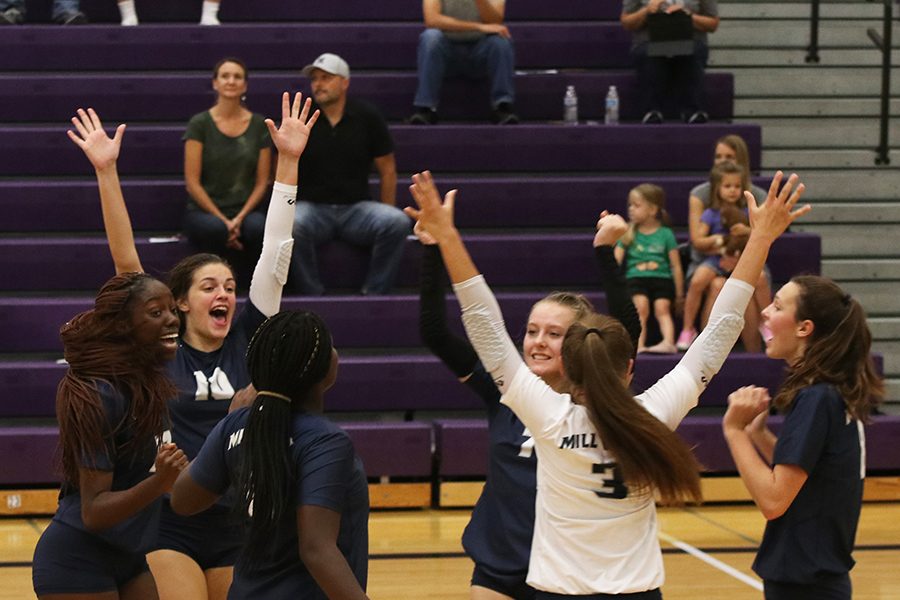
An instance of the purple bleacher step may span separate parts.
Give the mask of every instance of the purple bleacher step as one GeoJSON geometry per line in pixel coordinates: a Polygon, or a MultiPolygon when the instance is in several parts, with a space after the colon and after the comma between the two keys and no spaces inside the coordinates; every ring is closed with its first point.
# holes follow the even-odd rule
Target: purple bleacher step
{"type": "MultiPolygon", "coordinates": [[[[468,248],[482,271],[494,286],[584,287],[595,288],[597,277],[591,247],[592,235],[588,233],[530,233],[526,234],[474,234],[465,236],[468,248]]],[[[105,238],[0,238],[0,291],[96,290],[112,275],[113,269],[105,238]]],[[[774,282],[780,283],[799,273],[819,274],[821,258],[821,241],[817,234],[791,233],[783,236],[773,244],[768,263],[774,282]]],[[[319,265],[324,284],[331,289],[354,289],[361,286],[368,264],[368,251],[338,242],[330,242],[319,250],[319,265]]],[[[151,274],[160,275],[192,251],[187,242],[151,243],[145,238],[137,238],[137,246],[144,268],[151,274]]],[[[398,287],[417,287],[419,279],[420,244],[413,238],[408,238],[397,283],[398,287]]],[[[683,242],[687,234],[678,234],[683,242]]]]}
{"type": "MultiPolygon", "coordinates": [[[[209,73],[168,73],[112,74],[70,73],[0,75],[0,114],[15,115],[18,122],[68,122],[77,106],[92,106],[107,123],[162,121],[186,122],[191,115],[209,108],[212,101],[209,73]]],[[[602,120],[608,87],[615,84],[620,95],[621,119],[635,121],[641,118],[636,76],[630,71],[521,73],[516,76],[516,112],[525,122],[561,120],[561,99],[567,85],[575,85],[579,98],[580,120],[602,120]]],[[[417,79],[415,72],[358,73],[352,77],[351,96],[368,100],[380,109],[389,121],[399,122],[411,114],[417,79]]],[[[490,117],[488,83],[452,78],[446,82],[441,96],[440,117],[442,122],[465,121],[487,121],[490,117]]],[[[308,93],[309,81],[293,70],[282,74],[251,73],[248,108],[272,118],[279,117],[281,93],[286,90],[308,93]]],[[[726,120],[732,118],[733,96],[733,75],[729,73],[707,73],[706,78],[706,108],[713,120],[726,120]]]]}
{"type": "MultiPolygon", "coordinates": [[[[244,24],[201,27],[194,25],[145,25],[134,27],[84,26],[59,28],[25,25],[6,29],[0,40],[0,55],[4,56],[4,71],[33,71],[90,70],[164,70],[193,69],[208,71],[221,58],[238,54],[252,69],[287,69],[298,71],[325,50],[339,54],[350,64],[351,72],[368,69],[415,69],[418,39],[424,28],[421,22],[397,23],[299,23],[244,24]]],[[[602,68],[627,68],[632,63],[629,54],[631,35],[616,22],[573,21],[558,23],[525,22],[509,26],[515,41],[516,65],[517,69],[602,68]]],[[[411,2],[411,10],[419,10],[411,2]]]]}
{"type": "MultiPolygon", "coordinates": [[[[223,2],[219,14],[220,20],[226,23],[274,21],[278,22],[301,21],[305,22],[334,21],[422,21],[421,6],[408,0],[382,0],[378,2],[367,0],[344,0],[340,2],[323,2],[311,0],[295,0],[288,2],[281,0],[234,0],[223,2]]],[[[542,0],[518,0],[506,7],[506,21],[512,23],[525,20],[618,20],[621,9],[617,2],[576,2],[569,4],[561,11],[559,6],[542,0]]],[[[162,22],[168,23],[179,22],[196,23],[200,16],[202,0],[135,0],[139,18],[143,23],[162,22]]],[[[120,17],[114,3],[107,0],[81,0],[80,6],[92,23],[120,23],[120,17]]],[[[50,22],[52,0],[27,0],[26,5],[29,22],[50,22]]]]}
{"type": "MultiPolygon", "coordinates": [[[[435,422],[435,438],[441,477],[485,477],[487,468],[488,432],[486,420],[468,419],[443,419],[435,422]]],[[[736,469],[723,436],[720,416],[687,416],[676,431],[693,449],[696,457],[708,473],[736,474],[736,469]]],[[[887,471],[896,472],[900,467],[900,415],[881,415],[873,418],[872,423],[866,427],[867,451],[867,468],[872,472],[887,471]]],[[[774,416],[769,419],[773,430],[777,433],[783,422],[783,416],[774,416]]]]}
{"type": "MultiPolygon", "coordinates": [[[[336,296],[314,297],[285,296],[281,308],[310,310],[320,314],[326,320],[339,347],[421,347],[417,321],[419,308],[418,295],[391,295],[387,296],[336,296]]],[[[93,298],[15,298],[0,298],[0,348],[9,353],[44,352],[63,353],[58,331],[62,324],[79,312],[91,309],[93,298]]],[[[520,326],[526,319],[532,305],[546,294],[542,292],[499,292],[497,296],[513,337],[520,338],[523,332],[520,326]]],[[[447,297],[448,322],[456,334],[464,335],[458,316],[459,306],[451,295],[447,297]]],[[[605,312],[607,308],[604,295],[593,290],[588,296],[598,310],[605,312]]],[[[588,289],[597,290],[599,283],[588,289]]]]}
{"type": "MultiPolygon", "coordinates": [[[[341,357],[340,375],[336,384],[326,395],[325,410],[335,413],[429,411],[466,411],[483,409],[483,401],[465,386],[461,385],[447,368],[434,356],[421,354],[370,355],[341,357]]],[[[56,386],[67,367],[50,361],[0,361],[0,388],[6,393],[0,407],[0,418],[53,418],[56,386]]],[[[784,365],[761,354],[732,353],[719,373],[700,397],[699,404],[705,407],[725,407],[728,394],[740,387],[750,385],[766,386],[772,394],[783,381],[784,365]]],[[[680,359],[678,355],[654,356],[643,354],[637,358],[633,388],[637,394],[673,369],[680,359]]],[[[879,372],[883,371],[883,356],[873,354],[879,372]]],[[[513,334],[518,344],[522,337],[513,334]]],[[[346,343],[338,349],[351,347],[346,343]]]]}
{"type": "MultiPolygon", "coordinates": [[[[363,464],[368,477],[430,477],[432,470],[432,428],[430,423],[401,422],[389,423],[348,422],[340,424],[348,433],[363,464]]],[[[0,456],[5,457],[0,463],[0,485],[40,485],[59,482],[56,458],[58,428],[54,426],[19,426],[8,424],[0,427],[0,456]]]]}
{"type": "MultiPolygon", "coordinates": [[[[673,125],[566,126],[559,124],[523,124],[512,127],[481,125],[392,126],[398,170],[407,173],[429,169],[440,176],[455,172],[501,173],[544,172],[660,172],[707,171],[710,163],[710,152],[718,138],[733,133],[741,135],[748,143],[752,168],[759,166],[762,129],[757,125],[713,123],[699,126],[673,125]]],[[[87,159],[65,136],[66,124],[54,126],[0,126],[0,134],[5,142],[0,148],[0,176],[89,175],[91,171],[87,159]]],[[[125,135],[117,169],[121,175],[179,175],[183,173],[183,125],[163,126],[135,125],[125,135]]]]}

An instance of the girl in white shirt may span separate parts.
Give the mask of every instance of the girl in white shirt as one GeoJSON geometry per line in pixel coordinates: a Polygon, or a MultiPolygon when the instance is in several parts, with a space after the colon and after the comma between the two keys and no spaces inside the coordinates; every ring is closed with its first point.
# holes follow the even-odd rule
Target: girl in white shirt
{"type": "Polygon", "coordinates": [[[793,210],[804,189],[794,174],[779,192],[782,174],[777,172],[763,207],[748,196],[752,227],[750,240],[713,310],[709,324],[676,367],[633,402],[627,388],[631,345],[621,325],[595,314],[570,327],[563,345],[563,365],[569,381],[569,393],[556,392],[527,368],[505,329],[498,304],[468,254],[453,221],[454,192],[442,202],[429,172],[414,175],[411,191],[419,209],[405,209],[437,240],[462,310],[466,332],[486,369],[491,373],[506,403],[532,432],[538,457],[536,520],[527,582],[544,598],[567,596],[597,598],[626,593],[632,598],[659,598],[664,577],[661,550],[658,544],[654,492],[666,503],[700,500],[698,470],[689,451],[673,432],[728,355],[742,328],[744,312],[771,245],[793,220],[811,210],[808,205],[793,210]]]}

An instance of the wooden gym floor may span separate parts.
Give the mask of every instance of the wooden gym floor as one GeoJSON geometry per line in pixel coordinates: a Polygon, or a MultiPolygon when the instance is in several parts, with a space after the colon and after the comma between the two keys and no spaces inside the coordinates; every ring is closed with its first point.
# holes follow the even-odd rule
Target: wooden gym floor
{"type": "MultiPolygon", "coordinates": [[[[734,506],[707,506],[685,509],[660,509],[659,518],[667,577],[663,590],[666,600],[726,598],[730,600],[762,599],[760,583],[750,568],[765,522],[753,506],[743,504],[734,506]]],[[[415,509],[408,510],[373,511],[370,520],[369,596],[375,600],[416,599],[463,600],[468,598],[468,585],[472,564],[462,553],[460,538],[470,512],[464,509],[415,509]]],[[[900,502],[867,502],[863,507],[855,554],[857,564],[852,573],[855,600],[883,600],[900,598],[900,574],[894,570],[900,562],[900,502]]],[[[34,546],[48,519],[7,518],[0,520],[0,600],[33,600],[30,575],[30,563],[34,546]]]]}

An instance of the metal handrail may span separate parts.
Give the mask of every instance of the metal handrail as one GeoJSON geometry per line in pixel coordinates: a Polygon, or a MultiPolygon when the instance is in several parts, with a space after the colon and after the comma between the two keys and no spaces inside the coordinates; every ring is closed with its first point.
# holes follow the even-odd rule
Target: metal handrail
{"type": "Polygon", "coordinates": [[[890,163],[888,139],[890,116],[890,94],[891,64],[893,9],[893,0],[883,0],[884,12],[883,31],[881,35],[873,28],[867,29],[867,35],[882,53],[882,79],[879,146],[875,149],[876,153],[875,163],[879,165],[886,165],[890,163]]]}
{"type": "Polygon", "coordinates": [[[811,0],[811,7],[810,32],[810,42],[807,48],[807,55],[804,62],[811,63],[820,63],[819,50],[819,30],[820,4],[819,0],[811,0]]]}

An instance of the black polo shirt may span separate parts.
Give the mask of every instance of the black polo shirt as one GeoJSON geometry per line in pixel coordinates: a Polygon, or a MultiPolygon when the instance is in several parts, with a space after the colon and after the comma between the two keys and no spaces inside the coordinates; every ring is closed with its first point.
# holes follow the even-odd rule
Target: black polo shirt
{"type": "Polygon", "coordinates": [[[315,203],[350,204],[371,198],[368,181],[374,158],[393,153],[393,142],[384,119],[374,106],[364,101],[348,98],[342,119],[333,127],[325,115],[321,115],[312,129],[308,143],[299,163],[299,184],[298,197],[302,200],[315,203]]]}

